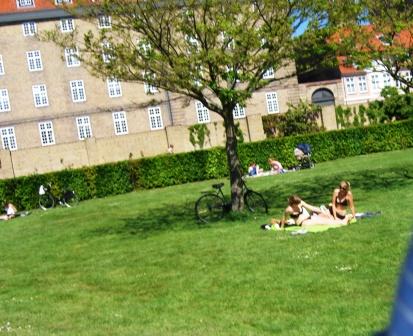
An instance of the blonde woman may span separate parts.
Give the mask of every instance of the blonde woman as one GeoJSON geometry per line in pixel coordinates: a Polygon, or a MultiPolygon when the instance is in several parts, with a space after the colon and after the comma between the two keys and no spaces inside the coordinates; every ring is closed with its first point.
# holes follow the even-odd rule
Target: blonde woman
{"type": "Polygon", "coordinates": [[[355,218],[355,207],[352,193],[350,189],[350,183],[347,181],[341,181],[338,188],[334,189],[332,197],[332,202],[329,206],[330,212],[334,219],[338,219],[343,220],[347,219],[348,220],[355,218]],[[347,208],[350,208],[351,214],[347,214],[347,208]]]}

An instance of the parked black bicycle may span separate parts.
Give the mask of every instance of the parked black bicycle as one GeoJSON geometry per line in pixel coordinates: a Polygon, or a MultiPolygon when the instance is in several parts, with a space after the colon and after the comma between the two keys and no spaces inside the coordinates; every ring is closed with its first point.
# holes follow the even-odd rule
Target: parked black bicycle
{"type": "Polygon", "coordinates": [[[52,208],[57,205],[65,206],[67,207],[71,207],[75,205],[79,202],[78,198],[76,194],[73,190],[69,189],[65,190],[58,196],[53,194],[51,188],[51,184],[48,184],[48,186],[42,185],[39,188],[39,205],[41,209],[46,210],[52,208]]]}
{"type": "MultiPolygon", "coordinates": [[[[216,221],[221,219],[225,213],[231,211],[231,201],[224,196],[222,189],[225,183],[220,183],[218,184],[213,184],[212,187],[217,190],[214,192],[207,192],[196,201],[195,208],[196,217],[201,221],[205,223],[216,221]]],[[[245,205],[248,210],[255,213],[262,213],[260,214],[268,213],[268,206],[263,196],[259,193],[248,188],[243,179],[242,189],[245,205]]]]}

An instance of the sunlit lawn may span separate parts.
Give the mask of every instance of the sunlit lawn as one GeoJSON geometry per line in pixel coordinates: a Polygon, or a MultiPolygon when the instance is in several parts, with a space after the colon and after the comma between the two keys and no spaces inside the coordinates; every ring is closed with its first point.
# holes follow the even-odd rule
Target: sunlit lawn
{"type": "Polygon", "coordinates": [[[264,193],[270,204],[271,216],[280,217],[288,195],[296,193],[313,204],[328,204],[332,190],[343,178],[351,181],[358,211],[381,210],[382,216],[363,220],[346,227],[294,237],[286,232],[263,231],[258,227],[270,217],[232,216],[212,225],[199,225],[194,218],[193,204],[201,192],[209,189],[213,181],[209,181],[82,202],[76,209],[59,208],[46,212],[34,211],[30,216],[0,223],[0,332],[15,335],[308,335],[369,335],[384,328],[389,318],[400,265],[410,238],[413,214],[413,149],[352,158],[319,164],[311,170],[249,180],[249,186],[264,193]]]}

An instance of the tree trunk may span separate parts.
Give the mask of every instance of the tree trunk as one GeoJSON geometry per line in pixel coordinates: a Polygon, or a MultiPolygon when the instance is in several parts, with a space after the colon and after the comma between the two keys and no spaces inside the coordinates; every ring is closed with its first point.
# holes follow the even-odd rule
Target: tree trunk
{"type": "Polygon", "coordinates": [[[244,203],[242,191],[242,172],[237,150],[237,141],[233,116],[232,109],[228,108],[224,112],[224,122],[226,138],[226,150],[228,166],[230,171],[231,197],[232,211],[241,211],[244,207],[244,203]]]}

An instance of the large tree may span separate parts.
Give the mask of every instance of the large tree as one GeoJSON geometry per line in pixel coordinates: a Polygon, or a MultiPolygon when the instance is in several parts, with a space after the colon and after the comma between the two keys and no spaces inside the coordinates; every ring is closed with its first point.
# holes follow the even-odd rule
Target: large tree
{"type": "Polygon", "coordinates": [[[298,0],[259,0],[255,1],[227,0],[104,0],[100,1],[89,1],[80,11],[73,11],[74,15],[81,15],[83,19],[95,19],[100,15],[111,17],[111,28],[101,30],[97,33],[90,31],[82,35],[72,35],[73,40],[58,34],[49,32],[48,38],[63,46],[75,45],[79,49],[82,61],[93,74],[104,78],[111,77],[130,82],[145,82],[168,91],[184,95],[199,101],[208,109],[220,115],[223,119],[225,130],[227,159],[231,184],[232,210],[239,210],[243,208],[241,169],[237,151],[237,141],[233,113],[236,104],[243,106],[255,91],[281,79],[279,70],[290,65],[295,55],[295,36],[302,23],[308,21],[314,7],[320,1],[298,0]],[[266,71],[274,71],[275,77],[265,76],[266,71]]]}
{"type": "Polygon", "coordinates": [[[413,0],[385,0],[381,1],[371,0],[361,0],[357,2],[358,10],[354,12],[355,16],[346,18],[349,20],[348,28],[343,30],[338,34],[339,38],[336,41],[343,54],[347,56],[348,62],[356,64],[362,68],[371,68],[378,71],[383,71],[388,73],[397,81],[401,83],[401,87],[408,91],[413,89],[413,0]]]}

